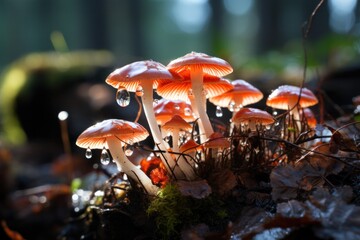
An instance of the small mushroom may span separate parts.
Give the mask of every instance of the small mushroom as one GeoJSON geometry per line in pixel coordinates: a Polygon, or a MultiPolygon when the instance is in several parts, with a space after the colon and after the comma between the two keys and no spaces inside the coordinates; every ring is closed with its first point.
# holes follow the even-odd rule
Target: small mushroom
{"type": "Polygon", "coordinates": [[[193,115],[192,109],[190,104],[186,103],[185,101],[177,100],[171,100],[163,98],[162,98],[155,104],[154,109],[156,120],[158,124],[158,125],[162,125],[171,119],[174,115],[178,115],[182,117],[186,122],[193,122],[196,120],[193,115]]]}
{"type": "Polygon", "coordinates": [[[259,109],[253,108],[243,108],[236,112],[235,114],[232,118],[232,122],[236,125],[244,124],[248,124],[249,129],[252,131],[256,131],[256,125],[259,124],[264,126],[267,125],[274,123],[274,118],[267,112],[259,109]]]}
{"type": "Polygon", "coordinates": [[[213,158],[217,158],[219,153],[222,153],[222,151],[230,147],[230,142],[227,137],[226,139],[223,134],[219,132],[213,132],[208,139],[204,144],[204,148],[207,149],[211,149],[212,155],[213,158]]]}
{"type": "Polygon", "coordinates": [[[213,103],[214,105],[225,108],[226,106],[234,114],[241,108],[247,105],[255,103],[259,101],[264,97],[261,91],[249,83],[244,80],[239,79],[231,82],[234,87],[235,88],[215,97],[209,98],[209,101],[213,103]]]}
{"type": "MultiPolygon", "coordinates": [[[[174,115],[172,118],[161,127],[164,132],[169,133],[172,135],[172,143],[173,151],[176,155],[177,154],[179,153],[180,139],[180,134],[179,136],[180,131],[190,132],[192,130],[192,126],[183,119],[178,115],[174,115]]],[[[180,168],[184,173],[186,178],[191,179],[193,178],[194,174],[194,172],[192,168],[186,161],[182,161],[181,157],[177,162],[180,168]]]]}
{"type": "Polygon", "coordinates": [[[169,133],[171,134],[173,138],[173,142],[172,147],[174,152],[177,153],[179,152],[179,147],[181,143],[180,138],[180,131],[191,132],[192,128],[192,126],[184,120],[181,116],[177,115],[174,115],[171,119],[162,125],[161,128],[165,133],[169,133]]]}
{"type": "Polygon", "coordinates": [[[304,108],[312,106],[318,103],[318,100],[311,90],[304,88],[301,89],[300,87],[289,85],[282,85],[273,91],[267,98],[266,105],[275,108],[275,109],[290,110],[290,115],[292,115],[297,124],[299,130],[301,129],[300,118],[297,103],[300,108],[304,108]]]}
{"type": "Polygon", "coordinates": [[[215,57],[213,57],[203,53],[192,52],[173,60],[166,67],[182,75],[185,71],[185,74],[190,74],[191,86],[191,94],[194,98],[192,105],[194,111],[199,115],[200,121],[203,125],[205,137],[209,137],[213,130],[209,119],[206,113],[205,102],[204,100],[206,96],[203,85],[203,76],[205,72],[211,75],[221,77],[231,73],[233,69],[229,63],[222,59],[215,57]]]}
{"type": "Polygon", "coordinates": [[[161,96],[166,99],[173,100],[180,100],[190,102],[193,111],[197,118],[199,116],[199,126],[201,137],[203,143],[206,139],[213,131],[211,124],[206,113],[206,99],[212,97],[217,96],[234,88],[232,84],[226,79],[204,73],[202,76],[203,81],[201,88],[202,89],[201,94],[193,94],[193,87],[189,72],[184,72],[182,76],[184,80],[177,80],[160,84],[157,89],[157,93],[161,96]],[[209,122],[207,123],[210,124],[209,133],[206,133],[206,123],[201,119],[206,118],[205,122],[209,122]],[[203,98],[203,101],[201,101],[201,105],[199,110],[197,104],[199,98],[203,98]]]}
{"type": "Polygon", "coordinates": [[[123,148],[124,144],[135,143],[146,139],[150,133],[142,126],[140,124],[118,119],[108,119],[91,126],[82,132],[78,137],[76,143],[77,146],[88,149],[99,149],[108,148],[114,161],[117,165],[118,169],[122,171],[135,181],[141,183],[144,187],[148,194],[155,195],[158,189],[156,186],[154,186],[148,176],[130,161],[125,154],[123,148]]]}
{"type": "MultiPolygon", "coordinates": [[[[162,138],[161,133],[156,121],[153,105],[153,89],[157,87],[159,83],[176,79],[176,75],[172,73],[162,64],[151,60],[146,60],[144,61],[139,61],[131,63],[115,70],[106,78],[106,83],[116,88],[125,87],[128,91],[136,93],[141,96],[143,108],[150,128],[151,133],[156,145],[158,146],[160,150],[164,152],[165,159],[162,159],[169,172],[171,172],[171,169],[176,167],[172,157],[167,151],[168,148],[162,138]]],[[[174,169],[175,174],[178,172],[174,169]]]]}
{"type": "Polygon", "coordinates": [[[194,140],[192,139],[190,139],[180,146],[179,151],[179,152],[183,154],[182,157],[186,159],[184,160],[193,167],[196,167],[196,163],[195,159],[196,157],[196,153],[202,153],[203,151],[203,146],[199,144],[194,140]]]}

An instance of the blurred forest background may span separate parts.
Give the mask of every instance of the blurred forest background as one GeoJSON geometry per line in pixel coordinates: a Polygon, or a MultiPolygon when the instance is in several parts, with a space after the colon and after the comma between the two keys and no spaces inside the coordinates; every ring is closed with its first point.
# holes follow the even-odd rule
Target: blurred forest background
{"type": "MultiPolygon", "coordinates": [[[[3,143],[20,144],[27,142],[41,142],[62,144],[58,115],[61,110],[69,113],[68,125],[70,133],[71,148],[77,151],[74,141],[80,132],[97,121],[112,117],[124,118],[130,120],[135,118],[137,111],[125,111],[117,106],[114,98],[115,90],[106,85],[104,81],[107,75],[114,69],[137,60],[152,59],[166,65],[169,61],[192,51],[202,52],[225,59],[234,67],[234,73],[228,78],[232,79],[243,78],[263,90],[266,97],[272,88],[284,82],[299,85],[303,77],[304,62],[303,27],[319,1],[251,0],[140,0],[117,1],[111,0],[100,1],[90,0],[66,1],[44,0],[2,0],[0,4],[0,68],[1,72],[0,87],[0,136],[3,143]]],[[[306,82],[315,89],[314,80],[324,79],[327,74],[343,69],[351,68],[350,84],[356,78],[360,47],[359,37],[360,31],[360,7],[357,0],[327,0],[319,9],[313,19],[307,41],[307,73],[306,82]]],[[[341,84],[328,82],[328,86],[333,98],[343,104],[351,104],[351,94],[357,95],[357,88],[351,88],[352,94],[347,93],[345,102],[341,102],[348,86],[343,80],[341,84]]],[[[135,101],[131,107],[137,108],[135,101]]]]}
{"type": "MultiPolygon", "coordinates": [[[[303,77],[304,56],[302,41],[302,30],[311,13],[319,1],[296,1],[274,0],[269,1],[249,0],[149,0],[107,1],[81,0],[75,1],[35,0],[26,1],[18,0],[3,0],[0,4],[0,69],[3,73],[1,79],[1,138],[13,143],[22,142],[27,138],[24,133],[15,129],[18,115],[24,115],[21,125],[35,135],[50,135],[46,128],[37,129],[36,124],[47,116],[52,120],[56,119],[58,111],[65,110],[70,103],[65,104],[61,110],[61,97],[71,90],[72,78],[81,78],[81,81],[104,84],[104,79],[113,69],[137,60],[150,59],[166,64],[171,60],[192,51],[202,52],[226,59],[235,69],[232,78],[242,78],[248,81],[255,79],[262,79],[260,88],[267,91],[283,80],[298,84],[303,77]],[[51,77],[36,70],[41,68],[61,70],[51,77]],[[79,65],[104,70],[90,76],[95,71],[73,69],[79,65]],[[51,97],[58,96],[57,108],[48,105],[51,97]],[[52,78],[41,86],[35,84],[39,78],[52,78]],[[80,53],[66,58],[55,57],[67,53],[80,53]],[[19,97],[19,92],[30,89],[24,98],[19,97]],[[15,68],[23,70],[24,76],[15,71],[9,71],[15,68]],[[53,92],[47,90],[50,81],[53,92]],[[70,71],[77,72],[77,76],[72,76],[70,71]],[[41,99],[48,99],[46,106],[41,99]],[[36,106],[43,112],[37,113],[36,106]]],[[[314,18],[308,38],[307,54],[308,60],[308,80],[323,70],[328,71],[342,67],[355,62],[359,55],[360,7],[356,0],[327,0],[323,5],[314,18]]],[[[81,118],[80,114],[70,114],[72,118],[77,117],[81,118]]]]}
{"type": "MultiPolygon", "coordinates": [[[[303,26],[319,2],[314,0],[265,0],[110,0],[1,0],[0,5],[0,146],[1,205],[7,200],[7,193],[13,190],[24,189],[50,183],[59,183],[66,174],[68,161],[62,161],[62,153],[81,153],[80,160],[72,160],[73,176],[81,176],[91,170],[92,161],[84,158],[85,150],[75,146],[75,140],[83,130],[96,122],[109,118],[135,119],[138,107],[134,100],[127,109],[120,108],[115,101],[115,90],[105,83],[105,77],[116,68],[138,60],[152,59],[166,65],[172,60],[193,51],[200,52],[225,59],[233,66],[234,70],[229,79],[244,79],[263,91],[265,98],[257,106],[263,106],[266,98],[273,88],[284,83],[300,85],[303,78],[304,64],[303,26]],[[58,115],[63,110],[69,114],[64,129],[68,129],[68,144],[61,133],[61,124],[58,115]]],[[[360,69],[359,61],[360,43],[360,5],[357,0],[325,0],[313,19],[307,41],[307,65],[306,86],[317,92],[321,89],[325,91],[329,112],[335,115],[345,113],[353,98],[360,93],[359,87],[360,69]]],[[[138,122],[146,126],[143,116],[138,122]]],[[[214,110],[209,105],[209,115],[214,110]]]]}
{"type": "MultiPolygon", "coordinates": [[[[70,1],[42,0],[3,0],[0,4],[0,30],[1,36],[0,43],[1,49],[0,64],[2,68],[28,53],[54,50],[55,33],[60,32],[65,37],[66,45],[57,46],[60,50],[69,51],[89,49],[105,49],[111,52],[120,63],[139,58],[152,58],[165,63],[170,60],[192,50],[201,51],[227,58],[233,65],[238,66],[246,62],[255,55],[261,55],[271,50],[280,49],[301,38],[301,28],[319,1],[298,1],[272,0],[268,1],[248,0],[130,0],[121,1],[107,0],[103,1],[87,0],[70,1]]],[[[356,0],[326,0],[314,20],[310,38],[314,40],[320,40],[333,34],[348,35],[357,35],[359,31],[359,19],[360,9],[356,0]]]]}

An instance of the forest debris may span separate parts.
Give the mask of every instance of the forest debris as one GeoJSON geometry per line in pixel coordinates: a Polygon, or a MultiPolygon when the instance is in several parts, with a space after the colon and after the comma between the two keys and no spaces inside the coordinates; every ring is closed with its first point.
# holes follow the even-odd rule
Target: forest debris
{"type": "Polygon", "coordinates": [[[190,196],[197,199],[201,199],[206,197],[210,195],[212,192],[212,190],[206,180],[201,180],[188,182],[180,180],[176,182],[177,185],[179,190],[183,196],[190,196]]]}
{"type": "Polygon", "coordinates": [[[212,186],[213,192],[219,194],[220,196],[224,196],[226,194],[236,186],[237,186],[237,179],[234,173],[229,169],[222,169],[222,170],[212,173],[211,173],[209,178],[208,179],[210,185],[212,186]]]}

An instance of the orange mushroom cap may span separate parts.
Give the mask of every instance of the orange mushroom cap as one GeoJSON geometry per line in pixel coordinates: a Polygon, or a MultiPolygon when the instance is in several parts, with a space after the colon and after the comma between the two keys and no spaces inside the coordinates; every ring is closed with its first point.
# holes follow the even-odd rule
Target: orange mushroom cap
{"type": "Polygon", "coordinates": [[[158,62],[150,60],[146,60],[142,61],[139,61],[128,64],[120,68],[115,69],[114,71],[109,74],[105,81],[108,84],[115,88],[124,87],[131,92],[135,92],[140,83],[140,80],[147,79],[153,81],[153,88],[156,89],[159,83],[164,82],[171,80],[181,78],[175,73],[170,71],[162,64],[158,62]]]}
{"type": "Polygon", "coordinates": [[[169,132],[175,131],[174,130],[174,129],[181,130],[179,129],[186,131],[190,131],[192,130],[192,126],[184,120],[181,116],[177,115],[175,115],[161,127],[164,131],[169,132]]]}
{"type": "MultiPolygon", "coordinates": [[[[294,106],[290,106],[292,102],[296,102],[299,97],[300,93],[300,88],[296,86],[287,85],[283,85],[281,86],[280,86],[271,93],[268,97],[267,102],[266,100],[266,105],[274,108],[286,110],[293,107],[294,106]]],[[[318,100],[311,90],[310,90],[306,88],[302,88],[301,95],[299,103],[300,107],[303,108],[312,106],[318,103],[318,100]]]]}
{"type": "Polygon", "coordinates": [[[235,114],[232,118],[232,122],[236,124],[247,123],[251,121],[251,122],[256,123],[260,123],[264,125],[268,125],[273,123],[274,122],[274,118],[267,112],[259,109],[253,108],[243,108],[236,112],[235,114]]]}
{"type": "Polygon", "coordinates": [[[174,115],[178,115],[182,117],[186,122],[191,122],[195,121],[192,110],[191,105],[183,101],[177,100],[170,100],[162,98],[158,101],[154,107],[154,109],[156,120],[159,125],[163,125],[164,123],[169,121],[174,115]]]}
{"type": "Polygon", "coordinates": [[[132,142],[132,143],[139,142],[146,139],[149,135],[148,131],[144,127],[137,123],[127,121],[118,119],[108,119],[91,126],[82,132],[77,139],[76,145],[83,148],[100,149],[104,148],[108,148],[106,139],[110,137],[114,137],[118,138],[127,143],[132,142]]]}
{"type": "Polygon", "coordinates": [[[244,106],[260,101],[263,97],[263,95],[261,91],[249,83],[243,80],[239,79],[231,82],[234,87],[234,89],[228,91],[220,95],[213,97],[209,98],[209,101],[213,103],[215,105],[222,107],[229,107],[231,103],[235,103],[234,104],[235,107],[244,106]]]}
{"type": "Polygon", "coordinates": [[[188,153],[197,151],[201,151],[202,150],[202,146],[198,144],[195,140],[191,139],[189,139],[189,140],[185,142],[185,143],[180,146],[179,151],[183,153],[184,152],[188,153]]]}
{"type": "Polygon", "coordinates": [[[207,148],[226,148],[230,147],[230,141],[226,138],[222,134],[218,132],[213,132],[208,139],[204,144],[204,147],[207,148]]]}
{"type": "MultiPolygon", "coordinates": [[[[166,99],[173,100],[182,100],[189,101],[188,95],[191,90],[191,81],[187,76],[182,80],[178,80],[166,82],[163,83],[158,86],[157,91],[158,95],[159,95],[166,99]]],[[[204,74],[203,79],[203,88],[206,93],[206,98],[217,96],[225,92],[232,90],[234,87],[228,80],[207,74],[204,74]]]]}
{"type": "Polygon", "coordinates": [[[181,74],[185,72],[189,71],[189,67],[202,68],[203,72],[211,75],[220,77],[224,76],[233,72],[233,69],[230,64],[221,58],[213,57],[203,53],[192,52],[173,60],[167,65],[167,68],[175,71],[176,72],[181,74]]]}

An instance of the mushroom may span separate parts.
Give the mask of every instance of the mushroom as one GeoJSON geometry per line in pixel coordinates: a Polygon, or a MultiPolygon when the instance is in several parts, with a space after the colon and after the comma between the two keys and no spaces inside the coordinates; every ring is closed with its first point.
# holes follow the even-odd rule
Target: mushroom
{"type": "Polygon", "coordinates": [[[190,155],[193,158],[195,158],[195,153],[198,151],[202,151],[203,149],[202,145],[199,145],[195,140],[191,139],[190,139],[184,143],[180,146],[179,151],[182,153],[190,155]]]}
{"type": "MultiPolygon", "coordinates": [[[[166,143],[163,141],[161,133],[156,121],[153,105],[153,89],[157,87],[159,83],[176,79],[176,75],[172,74],[163,64],[150,60],[146,60],[144,61],[139,61],[131,63],[115,70],[106,78],[106,83],[116,88],[121,88],[125,87],[128,91],[136,93],[141,96],[143,108],[145,114],[149,125],[150,130],[156,145],[164,153],[165,159],[161,158],[170,173],[176,166],[171,156],[167,151],[166,143]]],[[[175,174],[181,174],[175,169],[174,169],[175,174]]]]}
{"type": "Polygon", "coordinates": [[[282,85],[276,89],[269,95],[267,100],[266,105],[277,109],[290,110],[290,114],[297,123],[299,131],[301,128],[299,111],[298,110],[297,103],[300,108],[304,108],[312,106],[318,103],[318,100],[311,90],[304,88],[301,89],[300,87],[289,85],[282,85]]]}
{"type": "Polygon", "coordinates": [[[249,83],[243,80],[239,79],[231,82],[234,87],[234,89],[228,91],[220,95],[208,99],[215,105],[223,108],[227,107],[233,114],[241,108],[247,105],[260,101],[264,97],[261,91],[249,83]]]}
{"type": "Polygon", "coordinates": [[[213,131],[210,121],[206,113],[206,108],[204,107],[206,102],[205,98],[207,94],[203,86],[203,76],[205,72],[214,76],[222,77],[228,74],[232,73],[233,69],[228,62],[222,59],[215,57],[213,57],[203,53],[192,52],[173,60],[167,65],[167,68],[173,70],[178,73],[182,75],[184,72],[188,72],[190,74],[191,86],[191,91],[186,91],[195,98],[194,99],[190,98],[192,107],[196,114],[198,114],[204,133],[208,138],[213,131]]]}
{"type": "Polygon", "coordinates": [[[158,101],[154,107],[155,116],[157,121],[158,125],[162,125],[170,120],[174,115],[178,115],[182,117],[186,122],[193,122],[196,120],[193,115],[191,105],[185,102],[186,101],[176,100],[171,100],[163,98],[158,101]]]}
{"type": "Polygon", "coordinates": [[[222,134],[219,132],[213,132],[215,133],[211,134],[207,141],[204,143],[204,147],[207,148],[226,148],[230,147],[230,143],[228,139],[226,138],[224,138],[223,134],[222,134]]]}
{"type": "Polygon", "coordinates": [[[161,128],[164,132],[169,133],[171,134],[173,138],[173,142],[172,147],[174,152],[177,153],[179,152],[179,147],[181,142],[180,139],[180,131],[191,132],[192,130],[192,126],[184,120],[181,116],[178,115],[174,115],[171,119],[162,125],[161,128]]]}
{"type": "MultiPolygon", "coordinates": [[[[178,115],[174,115],[174,116],[160,128],[167,133],[171,133],[172,137],[173,152],[176,154],[179,153],[180,140],[180,136],[179,134],[181,130],[184,131],[189,132],[192,130],[192,126],[183,119],[178,115]]],[[[181,161],[181,159],[180,158],[177,162],[180,168],[188,179],[192,179],[194,175],[194,172],[191,166],[185,161],[181,161]]]]}
{"type": "Polygon", "coordinates": [[[271,114],[265,111],[259,109],[253,108],[243,108],[236,112],[235,114],[232,118],[232,122],[236,125],[244,124],[248,124],[249,129],[252,131],[256,131],[256,124],[267,125],[274,123],[274,119],[271,114]]]}
{"type": "Polygon", "coordinates": [[[194,167],[195,167],[195,154],[198,152],[202,152],[203,150],[203,146],[199,144],[194,140],[192,139],[190,139],[180,146],[179,151],[180,153],[185,154],[181,156],[186,159],[185,160],[186,162],[194,167]]]}
{"type": "Polygon", "coordinates": [[[215,132],[211,134],[208,139],[204,144],[204,148],[211,149],[212,149],[212,157],[215,158],[216,158],[220,149],[220,154],[222,149],[223,150],[229,148],[230,146],[231,145],[229,140],[223,136],[223,134],[219,132],[215,132]]]}
{"type": "Polygon", "coordinates": [[[203,143],[206,139],[213,131],[212,127],[210,122],[209,122],[211,129],[210,133],[206,133],[205,126],[201,119],[202,118],[199,112],[203,111],[207,119],[206,121],[209,121],[207,114],[206,116],[206,98],[214,97],[230,90],[233,89],[233,85],[227,80],[219,77],[210,75],[206,73],[202,75],[203,77],[202,88],[203,90],[200,95],[192,94],[189,95],[189,91],[192,92],[192,82],[190,78],[190,74],[185,74],[189,72],[184,72],[182,76],[183,76],[183,80],[177,80],[160,84],[157,89],[157,93],[161,96],[166,99],[175,100],[180,100],[188,102],[191,102],[191,106],[196,116],[200,118],[199,125],[201,137],[203,143]],[[204,98],[205,100],[201,102],[201,106],[199,110],[195,102],[200,98],[204,98]]]}
{"type": "Polygon", "coordinates": [[[116,164],[119,171],[123,171],[127,176],[143,185],[148,194],[155,195],[158,189],[157,187],[152,184],[151,180],[147,177],[145,173],[135,166],[127,157],[124,152],[123,147],[126,144],[130,144],[141,141],[147,138],[149,134],[147,130],[142,126],[140,124],[118,119],[108,119],[91,126],[82,132],[77,138],[76,145],[82,148],[91,149],[99,149],[108,148],[113,159],[116,164]]]}

